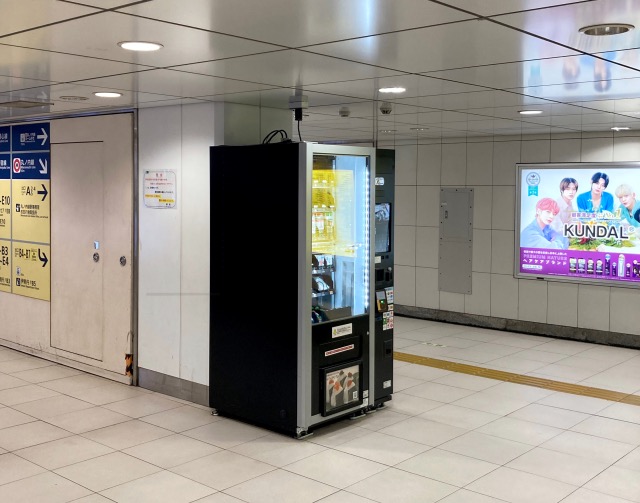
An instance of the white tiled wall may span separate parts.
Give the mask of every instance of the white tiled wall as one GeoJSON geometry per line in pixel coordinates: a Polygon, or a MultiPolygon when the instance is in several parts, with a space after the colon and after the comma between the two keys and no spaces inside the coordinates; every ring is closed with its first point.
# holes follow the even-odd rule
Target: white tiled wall
{"type": "Polygon", "coordinates": [[[640,289],[608,287],[514,278],[514,227],[516,162],[585,162],[640,161],[640,136],[603,133],[594,133],[536,136],[455,139],[440,143],[396,147],[396,300],[398,304],[574,327],[640,334],[640,324],[634,314],[640,304],[640,289]],[[441,185],[474,188],[472,291],[471,296],[438,291],[439,198],[441,185]]]}

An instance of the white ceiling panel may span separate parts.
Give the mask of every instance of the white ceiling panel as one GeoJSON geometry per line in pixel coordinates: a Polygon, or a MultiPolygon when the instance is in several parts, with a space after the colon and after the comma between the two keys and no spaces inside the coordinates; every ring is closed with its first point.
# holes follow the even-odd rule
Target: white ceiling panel
{"type": "Polygon", "coordinates": [[[220,77],[265,83],[264,84],[292,87],[316,84],[387,76],[397,74],[397,72],[345,61],[320,55],[294,50],[286,50],[271,53],[183,66],[178,69],[220,77]]]}
{"type": "Polygon", "coordinates": [[[92,86],[98,88],[134,92],[145,92],[180,97],[194,97],[262,90],[270,88],[264,85],[201,75],[194,75],[172,70],[161,70],[157,69],[147,71],[88,80],[80,82],[84,86],[92,86]]]}
{"type": "MultiPolygon", "coordinates": [[[[58,0],[62,3],[69,2],[75,4],[80,4],[100,9],[111,9],[120,7],[131,4],[134,0],[69,0],[58,0]]],[[[154,0],[142,0],[148,2],[154,0]]]]}
{"type": "Polygon", "coordinates": [[[623,50],[640,47],[640,31],[636,29],[624,34],[594,37],[579,32],[580,28],[587,26],[604,23],[623,23],[640,26],[640,3],[636,0],[599,0],[595,1],[564,5],[558,8],[537,10],[500,17],[499,21],[525,31],[588,53],[623,50]]]}
{"type": "Polygon", "coordinates": [[[288,47],[297,47],[420,27],[469,19],[473,16],[424,0],[358,0],[327,0],[320,2],[316,0],[271,0],[267,3],[262,0],[190,0],[186,3],[173,0],[153,0],[155,1],[123,9],[123,12],[159,19],[276,44],[281,44],[288,47]]]}
{"type": "Polygon", "coordinates": [[[22,78],[56,82],[64,82],[106,75],[110,75],[131,72],[141,68],[137,65],[112,61],[107,61],[53,52],[35,50],[0,44],[0,74],[11,75],[22,78]],[[16,72],[14,68],[19,66],[20,70],[16,72]]]}
{"type": "Polygon", "coordinates": [[[569,0],[445,0],[445,3],[451,6],[466,10],[484,16],[489,16],[527,10],[551,7],[569,3],[575,3],[575,1],[569,0]]]}
{"type": "Polygon", "coordinates": [[[1,42],[27,47],[47,50],[51,49],[67,53],[150,66],[162,67],[244,55],[274,50],[275,46],[156,21],[152,21],[112,12],[104,12],[96,15],[3,38],[1,42]],[[119,41],[141,40],[159,42],[165,46],[160,51],[142,53],[123,50],[117,45],[119,41]]]}
{"type": "Polygon", "coordinates": [[[572,55],[577,53],[553,44],[494,24],[487,21],[469,21],[451,25],[441,26],[316,46],[309,49],[316,52],[405,72],[422,73],[464,67],[494,64],[547,57],[554,57],[572,55]]]}
{"type": "Polygon", "coordinates": [[[8,34],[16,33],[22,31],[32,29],[36,27],[60,22],[69,19],[97,12],[99,12],[94,8],[67,3],[62,3],[56,0],[3,0],[0,6],[2,13],[0,17],[0,39],[8,34]]]}

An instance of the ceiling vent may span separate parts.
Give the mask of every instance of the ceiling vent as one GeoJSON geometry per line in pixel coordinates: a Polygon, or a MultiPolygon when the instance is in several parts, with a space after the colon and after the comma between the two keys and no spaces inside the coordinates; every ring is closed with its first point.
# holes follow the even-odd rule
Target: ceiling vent
{"type": "Polygon", "coordinates": [[[34,101],[20,100],[14,100],[16,101],[0,102],[0,108],[12,108],[25,109],[30,108],[41,107],[51,105],[54,103],[34,101]]]}

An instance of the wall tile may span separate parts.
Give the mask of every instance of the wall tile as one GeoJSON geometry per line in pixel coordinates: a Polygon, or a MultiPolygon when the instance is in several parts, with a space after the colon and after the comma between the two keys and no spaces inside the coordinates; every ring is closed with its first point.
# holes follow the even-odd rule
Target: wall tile
{"type": "Polygon", "coordinates": [[[417,164],[417,181],[418,185],[440,185],[441,173],[442,147],[440,143],[435,145],[418,145],[417,164]]]}
{"type": "Polygon", "coordinates": [[[396,265],[394,267],[394,302],[398,304],[409,306],[415,306],[416,294],[416,267],[396,265]]]}
{"type": "Polygon", "coordinates": [[[614,136],[613,151],[613,160],[617,162],[630,161],[640,161],[640,140],[636,137],[614,136]]]}
{"type": "Polygon", "coordinates": [[[492,231],[491,230],[475,229],[473,231],[472,258],[472,271],[490,273],[491,269],[492,231]]]}
{"type": "Polygon", "coordinates": [[[395,147],[395,185],[416,185],[417,161],[417,145],[412,145],[408,146],[395,147]]]}
{"type": "Polygon", "coordinates": [[[610,292],[611,288],[607,287],[580,284],[578,291],[578,328],[588,328],[600,330],[610,330],[609,322],[610,314],[610,292]]]}
{"type": "Polygon", "coordinates": [[[521,142],[517,141],[511,141],[507,142],[495,142],[493,153],[493,185],[515,185],[516,177],[516,164],[520,162],[521,146],[521,142]]]}
{"type": "Polygon", "coordinates": [[[394,261],[396,265],[415,266],[416,264],[416,227],[412,226],[395,226],[394,230],[395,234],[395,238],[394,261]]]}
{"type": "Polygon", "coordinates": [[[464,186],[466,178],[466,143],[455,143],[451,144],[446,144],[442,145],[442,156],[441,179],[441,184],[449,186],[464,186]]]}
{"type": "Polygon", "coordinates": [[[488,142],[484,143],[467,143],[467,168],[466,185],[492,185],[493,171],[493,142],[488,142]]]}
{"type": "Polygon", "coordinates": [[[497,230],[514,230],[515,212],[515,187],[505,187],[503,188],[495,188],[493,192],[492,213],[492,229],[497,230]]]}
{"type": "Polygon", "coordinates": [[[419,267],[438,268],[439,252],[439,227],[416,227],[416,250],[415,265],[419,267]]]}
{"type": "Polygon", "coordinates": [[[581,146],[581,139],[576,139],[551,140],[550,162],[580,162],[581,146]]]}
{"type": "Polygon", "coordinates": [[[491,272],[499,274],[513,274],[514,268],[514,232],[497,230],[498,231],[492,231],[491,260],[491,272]]]}
{"type": "Polygon", "coordinates": [[[549,282],[547,290],[547,323],[573,327],[577,327],[578,317],[578,285],[576,284],[557,282],[549,282]]]}
{"type": "Polygon", "coordinates": [[[472,295],[465,295],[465,313],[490,316],[491,312],[490,308],[491,304],[491,275],[488,273],[482,273],[472,272],[472,295]]]}
{"type": "Polygon", "coordinates": [[[538,140],[532,141],[523,139],[521,151],[521,163],[545,163],[550,161],[550,140],[538,140]]]}
{"type": "Polygon", "coordinates": [[[396,225],[416,225],[416,213],[417,209],[416,202],[416,186],[395,186],[395,207],[394,214],[396,221],[396,225]]]}
{"type": "Polygon", "coordinates": [[[640,291],[636,288],[611,288],[610,305],[610,331],[617,332],[640,335],[640,320],[638,316],[638,307],[640,304],[640,291]]]}
{"type": "MultiPolygon", "coordinates": [[[[473,216],[473,229],[491,229],[492,225],[492,202],[494,189],[492,187],[482,186],[473,186],[474,191],[473,202],[474,207],[473,216]]],[[[507,189],[503,187],[496,188],[496,192],[500,192],[507,189]]]]}
{"type": "Polygon", "coordinates": [[[440,308],[438,285],[438,269],[424,268],[419,267],[415,269],[415,306],[420,307],[438,309],[440,308]]]}
{"type": "Polygon", "coordinates": [[[519,279],[519,307],[518,316],[520,320],[540,322],[545,323],[547,318],[547,282],[542,280],[524,279],[519,279]]]}
{"type": "MultiPolygon", "coordinates": [[[[439,227],[440,195],[440,187],[436,186],[417,186],[417,226],[434,227],[439,227]]],[[[399,197],[396,189],[396,199],[399,197]]]]}
{"type": "Polygon", "coordinates": [[[582,140],[581,162],[611,162],[613,159],[613,138],[587,138],[582,140]]]}
{"type": "Polygon", "coordinates": [[[464,312],[465,303],[465,294],[446,292],[440,291],[440,309],[442,310],[456,312],[464,312]]]}
{"type": "Polygon", "coordinates": [[[491,274],[491,316],[512,319],[517,319],[518,315],[518,295],[519,289],[518,280],[509,275],[495,274],[491,274]]]}

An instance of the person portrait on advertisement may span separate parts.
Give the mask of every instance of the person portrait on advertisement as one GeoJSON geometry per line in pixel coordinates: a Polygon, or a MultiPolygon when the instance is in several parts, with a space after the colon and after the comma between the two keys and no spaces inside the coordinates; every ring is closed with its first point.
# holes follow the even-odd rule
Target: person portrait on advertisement
{"type": "Polygon", "coordinates": [[[547,197],[541,199],[536,203],[534,220],[526,227],[521,231],[520,244],[520,248],[539,248],[562,249],[568,249],[569,240],[551,227],[551,224],[560,211],[558,203],[551,198],[547,197]]]}
{"type": "Polygon", "coordinates": [[[603,172],[595,172],[591,178],[591,189],[581,194],[577,197],[577,205],[579,211],[592,212],[597,212],[608,211],[613,212],[614,200],[612,195],[605,191],[609,183],[609,178],[607,174],[603,172]]]}
{"type": "Polygon", "coordinates": [[[576,178],[566,177],[561,180],[559,187],[560,189],[560,197],[556,201],[559,207],[560,211],[554,219],[551,225],[554,230],[562,234],[563,224],[571,222],[571,213],[575,211],[574,204],[574,200],[576,196],[579,185],[576,178]]]}
{"type": "Polygon", "coordinates": [[[615,193],[620,202],[619,208],[623,219],[630,225],[636,227],[640,227],[640,222],[635,215],[640,216],[640,201],[636,200],[636,195],[632,187],[627,184],[621,184],[616,188],[615,193]]]}

